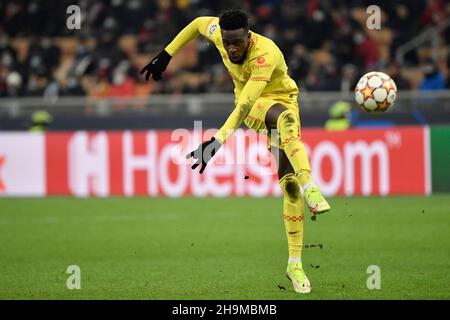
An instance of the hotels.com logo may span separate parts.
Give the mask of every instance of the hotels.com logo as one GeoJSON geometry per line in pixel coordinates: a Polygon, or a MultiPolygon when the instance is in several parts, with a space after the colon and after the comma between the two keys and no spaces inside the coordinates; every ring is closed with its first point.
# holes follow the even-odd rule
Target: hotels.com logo
{"type": "MultiPolygon", "coordinates": [[[[161,194],[173,196],[181,196],[189,190],[196,195],[203,195],[202,191],[213,190],[221,195],[230,195],[241,186],[243,174],[248,173],[256,179],[246,185],[249,195],[268,195],[277,181],[272,179],[277,168],[272,157],[266,149],[267,141],[261,141],[250,131],[240,131],[232,136],[233,143],[223,145],[220,155],[210,164],[203,180],[200,180],[198,174],[189,168],[190,164],[184,157],[193,141],[202,141],[201,131],[193,132],[186,130],[171,137],[171,143],[161,142],[161,136],[151,130],[141,137],[141,144],[146,146],[146,153],[135,154],[134,133],[124,132],[117,143],[121,145],[121,163],[119,171],[109,171],[113,161],[109,150],[112,146],[109,142],[110,136],[106,133],[98,133],[90,137],[84,132],[77,132],[68,141],[68,184],[70,192],[75,195],[87,196],[91,190],[95,195],[106,196],[110,194],[111,181],[118,178],[113,178],[119,174],[124,194],[128,196],[135,195],[137,186],[135,179],[135,171],[145,171],[147,175],[143,188],[147,194],[155,196],[161,194]],[[246,169],[235,177],[239,166],[246,169]],[[250,144],[243,150],[246,140],[250,144]]],[[[370,195],[376,192],[383,196],[390,193],[390,153],[388,144],[381,139],[359,139],[355,141],[342,141],[338,142],[323,138],[319,143],[312,145],[304,144],[310,159],[313,175],[325,194],[332,195],[342,192],[346,195],[362,194],[370,195]]],[[[301,150],[294,148],[293,154],[301,150]]]]}
{"type": "Polygon", "coordinates": [[[358,172],[357,167],[357,162],[359,162],[359,171],[362,195],[371,195],[373,192],[375,177],[378,172],[378,187],[380,195],[387,195],[390,191],[390,153],[387,145],[381,138],[370,142],[364,140],[348,141],[341,144],[337,144],[330,140],[323,140],[311,149],[306,143],[305,146],[309,154],[313,175],[324,193],[328,195],[333,195],[337,193],[342,186],[346,196],[355,195],[358,172]],[[324,172],[322,166],[322,164],[325,158],[329,159],[331,166],[330,178],[326,179],[323,176],[324,172]]]}
{"type": "Polygon", "coordinates": [[[1,174],[2,168],[6,160],[5,156],[1,154],[0,155],[0,192],[4,192],[6,191],[6,187],[4,182],[3,182],[1,174]]]}

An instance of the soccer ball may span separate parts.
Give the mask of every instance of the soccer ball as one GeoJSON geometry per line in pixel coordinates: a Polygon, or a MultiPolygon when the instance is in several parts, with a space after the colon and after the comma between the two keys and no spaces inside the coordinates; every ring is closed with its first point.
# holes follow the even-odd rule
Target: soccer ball
{"type": "Polygon", "coordinates": [[[381,113],[387,110],[391,106],[393,105],[396,99],[397,91],[397,86],[390,76],[382,72],[374,71],[362,75],[355,88],[355,100],[362,110],[369,113],[381,113]]]}

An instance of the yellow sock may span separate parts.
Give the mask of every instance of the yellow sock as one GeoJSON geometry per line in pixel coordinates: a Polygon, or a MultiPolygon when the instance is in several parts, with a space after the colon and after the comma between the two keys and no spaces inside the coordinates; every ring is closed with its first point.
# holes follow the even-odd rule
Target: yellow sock
{"type": "Polygon", "coordinates": [[[301,186],[303,187],[307,184],[313,182],[312,175],[311,177],[311,172],[308,170],[300,170],[300,171],[298,174],[299,181],[301,186]]]}
{"type": "Polygon", "coordinates": [[[284,221],[288,243],[289,253],[289,258],[301,258],[303,239],[304,206],[299,184],[299,178],[294,174],[288,174],[280,179],[280,186],[283,192],[284,197],[283,208],[284,221]]]}
{"type": "Polygon", "coordinates": [[[313,181],[311,175],[311,170],[305,147],[301,140],[300,129],[300,122],[299,118],[292,110],[288,109],[281,113],[277,122],[277,128],[280,135],[281,145],[293,168],[296,175],[300,177],[299,182],[302,187],[313,181]]]}

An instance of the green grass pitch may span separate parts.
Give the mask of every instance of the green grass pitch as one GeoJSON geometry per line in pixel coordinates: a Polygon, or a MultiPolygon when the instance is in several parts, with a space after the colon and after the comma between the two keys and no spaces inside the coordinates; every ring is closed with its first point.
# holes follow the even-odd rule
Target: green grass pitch
{"type": "Polygon", "coordinates": [[[0,299],[288,299],[450,299],[450,195],[435,195],[430,197],[347,198],[330,198],[333,212],[319,217],[316,222],[306,219],[303,258],[303,265],[313,285],[313,292],[305,295],[295,293],[285,275],[287,257],[287,245],[282,216],[282,198],[182,198],[178,199],[144,198],[77,199],[67,198],[32,199],[0,198],[0,299]],[[78,265],[81,270],[81,290],[68,290],[66,286],[68,265],[78,265]],[[369,276],[366,269],[371,265],[378,265],[381,271],[381,289],[368,289],[366,283],[369,276]]]}

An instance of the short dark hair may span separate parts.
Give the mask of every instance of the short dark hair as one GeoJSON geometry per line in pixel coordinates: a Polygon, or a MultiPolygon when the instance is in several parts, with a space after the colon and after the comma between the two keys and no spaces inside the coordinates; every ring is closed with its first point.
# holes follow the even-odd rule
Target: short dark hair
{"type": "Polygon", "coordinates": [[[234,30],[242,28],[247,29],[249,28],[248,22],[248,18],[247,14],[243,11],[238,9],[229,9],[231,10],[224,11],[220,16],[219,20],[219,24],[222,30],[234,30]]]}

